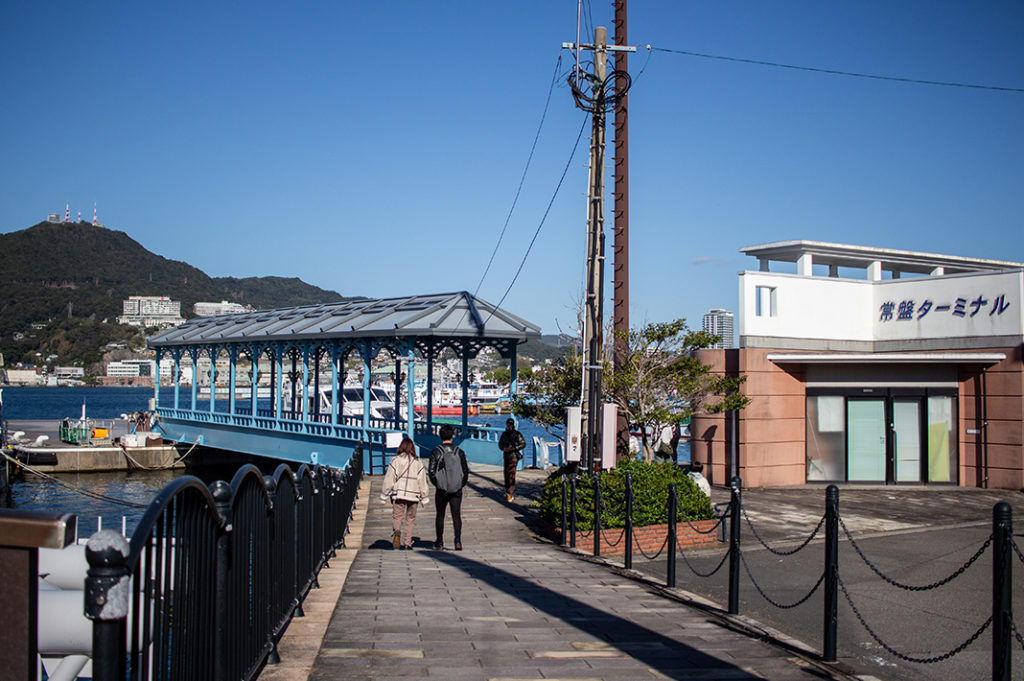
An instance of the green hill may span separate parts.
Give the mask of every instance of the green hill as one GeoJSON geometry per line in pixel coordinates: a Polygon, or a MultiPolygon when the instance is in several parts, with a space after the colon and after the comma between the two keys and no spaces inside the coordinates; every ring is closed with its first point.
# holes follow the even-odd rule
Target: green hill
{"type": "Polygon", "coordinates": [[[156,255],[123,232],[92,225],[85,222],[56,224],[43,222],[27,229],[0,235],[0,347],[8,366],[36,355],[57,354],[59,364],[85,363],[99,359],[96,348],[86,347],[131,337],[138,329],[121,328],[114,322],[128,296],[165,296],[181,301],[182,316],[190,319],[194,302],[225,300],[259,308],[267,308],[345,300],[340,294],[304,283],[300,279],[275,277],[212,278],[193,266],[156,255]]]}

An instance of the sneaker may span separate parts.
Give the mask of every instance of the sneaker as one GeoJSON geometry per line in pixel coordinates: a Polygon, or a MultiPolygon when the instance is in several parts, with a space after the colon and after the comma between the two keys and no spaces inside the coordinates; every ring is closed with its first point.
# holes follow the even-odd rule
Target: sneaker
{"type": "Polygon", "coordinates": [[[399,531],[394,531],[392,539],[392,543],[393,549],[398,549],[401,545],[401,536],[399,531]]]}
{"type": "Polygon", "coordinates": [[[433,546],[435,550],[442,551],[444,550],[444,546],[442,542],[438,541],[436,542],[435,542],[433,546]]]}
{"type": "Polygon", "coordinates": [[[454,546],[454,550],[459,551],[463,549],[462,545],[460,542],[456,542],[454,546]]]}

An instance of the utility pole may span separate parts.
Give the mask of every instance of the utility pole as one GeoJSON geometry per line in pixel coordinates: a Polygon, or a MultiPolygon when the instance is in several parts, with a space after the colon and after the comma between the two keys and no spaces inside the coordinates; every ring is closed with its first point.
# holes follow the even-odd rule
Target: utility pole
{"type": "MultiPolygon", "coordinates": [[[[617,371],[623,367],[627,351],[627,339],[630,328],[629,311],[629,157],[628,134],[628,92],[623,92],[614,109],[614,160],[613,193],[614,208],[613,277],[613,329],[616,336],[613,346],[613,366],[617,371]]],[[[614,42],[619,45],[627,45],[627,0],[614,0],[614,42]]],[[[616,431],[616,448],[620,451],[629,449],[629,426],[625,411],[619,410],[616,431]]],[[[614,53],[614,70],[628,73],[628,50],[614,53]]]]}
{"type": "Polygon", "coordinates": [[[594,54],[594,74],[575,73],[569,81],[577,106],[592,114],[592,125],[588,203],[587,264],[583,349],[583,402],[581,410],[583,417],[583,464],[585,469],[592,471],[600,468],[600,444],[602,440],[601,410],[603,401],[601,395],[603,347],[604,199],[605,120],[608,107],[613,106],[629,87],[629,77],[625,72],[615,71],[609,76],[607,69],[608,52],[636,49],[608,44],[606,27],[596,27],[593,45],[562,44],[577,51],[581,48],[592,50],[594,54]],[[589,95],[581,86],[582,79],[588,81],[589,95]]]}

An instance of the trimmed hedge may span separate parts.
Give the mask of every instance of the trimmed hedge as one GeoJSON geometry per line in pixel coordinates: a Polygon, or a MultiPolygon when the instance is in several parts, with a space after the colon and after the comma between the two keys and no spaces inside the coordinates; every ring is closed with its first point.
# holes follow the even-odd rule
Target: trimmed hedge
{"type": "MultiPolygon", "coordinates": [[[[625,526],[626,473],[632,473],[633,489],[633,523],[636,527],[668,522],[668,486],[674,482],[677,486],[678,503],[677,510],[677,521],[710,519],[715,516],[710,501],[699,489],[682,468],[672,463],[647,463],[640,461],[620,462],[615,469],[601,473],[602,528],[620,528],[625,526]]],[[[545,481],[540,502],[540,517],[558,527],[561,522],[561,478],[571,473],[571,466],[564,466],[553,472],[545,481]]],[[[594,510],[594,485],[592,476],[580,473],[577,477],[577,529],[584,531],[592,529],[594,510]]],[[[567,505],[571,486],[567,478],[567,505]]]]}

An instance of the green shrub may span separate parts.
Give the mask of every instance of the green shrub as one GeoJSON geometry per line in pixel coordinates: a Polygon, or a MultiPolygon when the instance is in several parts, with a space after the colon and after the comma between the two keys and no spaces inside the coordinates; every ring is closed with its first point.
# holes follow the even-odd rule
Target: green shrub
{"type": "MultiPolygon", "coordinates": [[[[640,461],[621,462],[615,469],[601,473],[601,523],[603,528],[620,528],[625,526],[626,496],[625,482],[627,473],[632,473],[634,527],[668,522],[668,502],[669,484],[677,484],[677,521],[710,519],[715,516],[710,501],[687,475],[683,469],[671,463],[647,463],[640,461]]],[[[544,483],[540,503],[540,517],[557,527],[561,522],[561,479],[571,473],[570,466],[564,466],[551,474],[544,483]]],[[[580,473],[577,477],[577,528],[586,532],[592,528],[594,512],[594,485],[592,476],[580,473]]],[[[567,507],[571,486],[567,477],[567,507]]]]}

